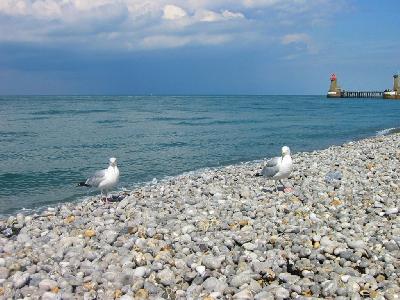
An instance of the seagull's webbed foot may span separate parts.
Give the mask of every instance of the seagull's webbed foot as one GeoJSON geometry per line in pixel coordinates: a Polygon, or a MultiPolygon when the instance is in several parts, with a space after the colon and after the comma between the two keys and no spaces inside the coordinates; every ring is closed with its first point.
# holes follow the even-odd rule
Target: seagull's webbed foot
{"type": "Polygon", "coordinates": [[[103,190],[101,193],[101,198],[100,198],[102,202],[105,202],[103,203],[107,204],[109,203],[108,198],[108,193],[105,193],[105,195],[103,194],[103,190]]]}
{"type": "Polygon", "coordinates": [[[286,193],[293,192],[294,191],[292,187],[285,187],[283,191],[286,193]]]}
{"type": "Polygon", "coordinates": [[[283,192],[286,193],[293,192],[294,189],[293,188],[289,186],[290,187],[285,186],[281,180],[279,181],[283,187],[283,192]]]}

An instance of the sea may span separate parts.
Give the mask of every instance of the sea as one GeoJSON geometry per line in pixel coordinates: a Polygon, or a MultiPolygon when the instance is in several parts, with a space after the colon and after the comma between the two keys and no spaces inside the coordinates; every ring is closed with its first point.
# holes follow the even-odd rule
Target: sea
{"type": "Polygon", "coordinates": [[[322,149],[329,146],[377,135],[388,134],[400,128],[400,101],[387,101],[380,99],[328,99],[324,96],[217,96],[0,96],[0,215],[5,216],[18,212],[30,212],[65,202],[75,202],[99,193],[95,190],[75,186],[97,170],[107,168],[109,157],[116,157],[120,170],[120,181],[114,192],[158,181],[187,172],[196,172],[205,168],[213,168],[280,155],[282,145],[290,146],[292,153],[322,149]]]}

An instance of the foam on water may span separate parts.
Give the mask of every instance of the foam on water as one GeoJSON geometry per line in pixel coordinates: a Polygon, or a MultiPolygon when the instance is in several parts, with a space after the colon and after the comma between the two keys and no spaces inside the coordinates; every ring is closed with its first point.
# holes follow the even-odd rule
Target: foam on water
{"type": "Polygon", "coordinates": [[[400,133],[400,128],[387,128],[389,129],[385,129],[377,131],[376,134],[378,136],[383,136],[392,134],[396,133],[400,133]]]}

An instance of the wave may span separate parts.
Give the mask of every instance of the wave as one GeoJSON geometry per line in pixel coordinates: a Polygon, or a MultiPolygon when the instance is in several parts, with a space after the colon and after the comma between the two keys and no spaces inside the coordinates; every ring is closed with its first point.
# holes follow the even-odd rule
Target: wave
{"type": "Polygon", "coordinates": [[[195,126],[203,126],[222,125],[234,125],[249,124],[253,124],[262,123],[262,121],[258,120],[213,120],[215,121],[203,122],[196,122],[184,121],[173,123],[175,125],[195,126]]]}
{"type": "Polygon", "coordinates": [[[376,136],[384,136],[397,133],[400,133],[400,128],[390,128],[386,129],[380,130],[376,132],[376,136]]]}
{"type": "Polygon", "coordinates": [[[34,112],[33,111],[32,115],[46,116],[47,115],[73,115],[80,114],[99,113],[108,112],[111,110],[105,109],[101,109],[81,110],[63,110],[49,109],[51,110],[46,110],[34,112]]]}
{"type": "Polygon", "coordinates": [[[148,118],[148,120],[153,121],[196,121],[207,120],[212,119],[209,117],[151,117],[153,118],[148,118]]]}

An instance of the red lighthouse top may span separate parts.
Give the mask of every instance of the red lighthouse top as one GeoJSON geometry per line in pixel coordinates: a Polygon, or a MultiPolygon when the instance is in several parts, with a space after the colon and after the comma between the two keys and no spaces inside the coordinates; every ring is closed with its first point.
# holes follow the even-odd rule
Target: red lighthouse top
{"type": "Polygon", "coordinates": [[[337,78],[336,77],[335,73],[333,73],[330,78],[331,81],[336,81],[337,78]]]}

